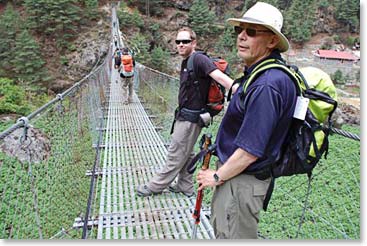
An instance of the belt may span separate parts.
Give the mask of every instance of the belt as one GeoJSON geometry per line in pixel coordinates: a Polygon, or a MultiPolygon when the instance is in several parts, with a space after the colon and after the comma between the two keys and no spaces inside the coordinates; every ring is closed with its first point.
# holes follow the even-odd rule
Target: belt
{"type": "Polygon", "coordinates": [[[270,173],[264,173],[266,172],[262,173],[253,175],[258,179],[261,180],[265,180],[271,177],[270,173]]]}
{"type": "Polygon", "coordinates": [[[264,169],[266,170],[262,170],[250,172],[246,172],[246,170],[241,173],[243,174],[252,175],[256,177],[257,179],[261,180],[265,180],[271,177],[271,173],[269,169],[264,169]]]}

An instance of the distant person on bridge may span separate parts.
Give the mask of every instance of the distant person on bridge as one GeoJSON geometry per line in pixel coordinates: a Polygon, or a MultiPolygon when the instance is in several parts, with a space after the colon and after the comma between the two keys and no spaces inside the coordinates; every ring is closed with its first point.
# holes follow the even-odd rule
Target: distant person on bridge
{"type": "Polygon", "coordinates": [[[122,51],[121,61],[120,72],[120,78],[121,76],[123,82],[122,84],[125,89],[127,92],[125,99],[124,104],[128,104],[132,102],[133,92],[133,84],[134,80],[133,77],[134,75],[135,61],[132,55],[129,51],[129,49],[125,47],[122,51]]]}
{"type": "Polygon", "coordinates": [[[114,41],[115,47],[118,48],[118,39],[117,35],[114,35],[113,39],[114,41]]]}
{"type": "Polygon", "coordinates": [[[199,97],[195,96],[198,89],[203,98],[207,98],[211,77],[222,84],[226,89],[230,89],[233,83],[232,79],[220,71],[206,55],[200,54],[195,55],[193,63],[197,75],[198,81],[191,81],[187,69],[188,58],[195,52],[195,48],[197,44],[196,35],[190,28],[184,27],[179,30],[175,41],[178,53],[183,59],[181,66],[179,95],[178,98],[178,107],[175,113],[175,119],[171,133],[171,140],[166,159],[165,165],[149,182],[138,187],[136,192],[141,196],[148,196],[161,193],[167,186],[171,192],[180,192],[189,197],[194,194],[193,175],[187,172],[187,167],[190,163],[195,155],[193,149],[195,144],[202,129],[203,125],[200,121],[200,115],[206,103],[199,97]],[[177,176],[177,185],[171,184],[177,176]]]}
{"type": "Polygon", "coordinates": [[[114,67],[116,70],[117,68],[120,73],[121,57],[122,53],[120,49],[118,48],[116,48],[116,49],[113,56],[114,62],[114,67]]]}
{"type": "Polygon", "coordinates": [[[266,163],[273,162],[280,155],[281,147],[291,124],[296,102],[296,88],[289,76],[282,70],[270,68],[253,80],[247,88],[246,93],[243,93],[243,86],[257,65],[266,59],[271,58],[282,60],[281,53],[287,51],[289,47],[289,43],[287,39],[281,32],[284,18],[278,9],[269,4],[258,2],[240,18],[231,18],[227,20],[233,26],[237,36],[237,53],[244,63],[244,76],[237,80],[240,84],[239,89],[233,95],[218,131],[216,139],[218,161],[216,171],[210,169],[198,171],[197,182],[201,184],[199,190],[205,187],[215,187],[211,205],[211,220],[216,238],[221,239],[258,239],[258,224],[268,189],[271,183],[270,171],[266,170],[256,175],[249,173],[252,168],[259,168],[266,163]]]}

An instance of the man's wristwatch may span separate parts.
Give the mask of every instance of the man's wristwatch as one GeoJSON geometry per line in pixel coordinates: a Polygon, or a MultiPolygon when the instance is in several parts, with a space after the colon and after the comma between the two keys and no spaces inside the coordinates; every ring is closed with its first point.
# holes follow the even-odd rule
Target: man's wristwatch
{"type": "Polygon", "coordinates": [[[214,173],[213,177],[214,177],[216,183],[217,181],[217,183],[221,181],[221,180],[217,174],[218,173],[214,173]]]}

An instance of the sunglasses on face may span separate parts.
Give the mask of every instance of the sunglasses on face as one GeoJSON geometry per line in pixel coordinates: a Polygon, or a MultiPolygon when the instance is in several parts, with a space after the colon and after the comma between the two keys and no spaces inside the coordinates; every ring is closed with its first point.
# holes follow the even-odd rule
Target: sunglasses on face
{"type": "Polygon", "coordinates": [[[192,40],[175,40],[176,45],[179,45],[180,43],[184,44],[188,44],[192,42],[192,40]]]}
{"type": "Polygon", "coordinates": [[[270,30],[261,30],[253,28],[248,27],[246,28],[240,26],[236,26],[235,25],[234,30],[238,35],[242,33],[245,30],[247,36],[250,37],[254,37],[258,34],[256,33],[272,33],[272,31],[270,30]]]}

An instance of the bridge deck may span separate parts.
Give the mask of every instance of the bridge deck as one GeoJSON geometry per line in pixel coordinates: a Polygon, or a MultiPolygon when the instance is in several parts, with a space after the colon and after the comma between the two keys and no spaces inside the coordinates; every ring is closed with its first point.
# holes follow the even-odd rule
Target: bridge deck
{"type": "MultiPolygon", "coordinates": [[[[136,191],[137,186],[147,182],[164,164],[167,151],[163,142],[154,127],[138,98],[135,93],[132,104],[123,105],[125,90],[115,69],[112,74],[107,121],[105,128],[103,141],[104,149],[100,164],[102,176],[99,190],[100,204],[98,222],[98,239],[191,239],[193,221],[192,214],[196,197],[188,198],[181,194],[176,194],[165,190],[162,194],[149,197],[138,197],[136,191]]],[[[201,216],[201,222],[197,228],[197,239],[208,239],[214,237],[212,228],[206,216],[201,216]]]]}

